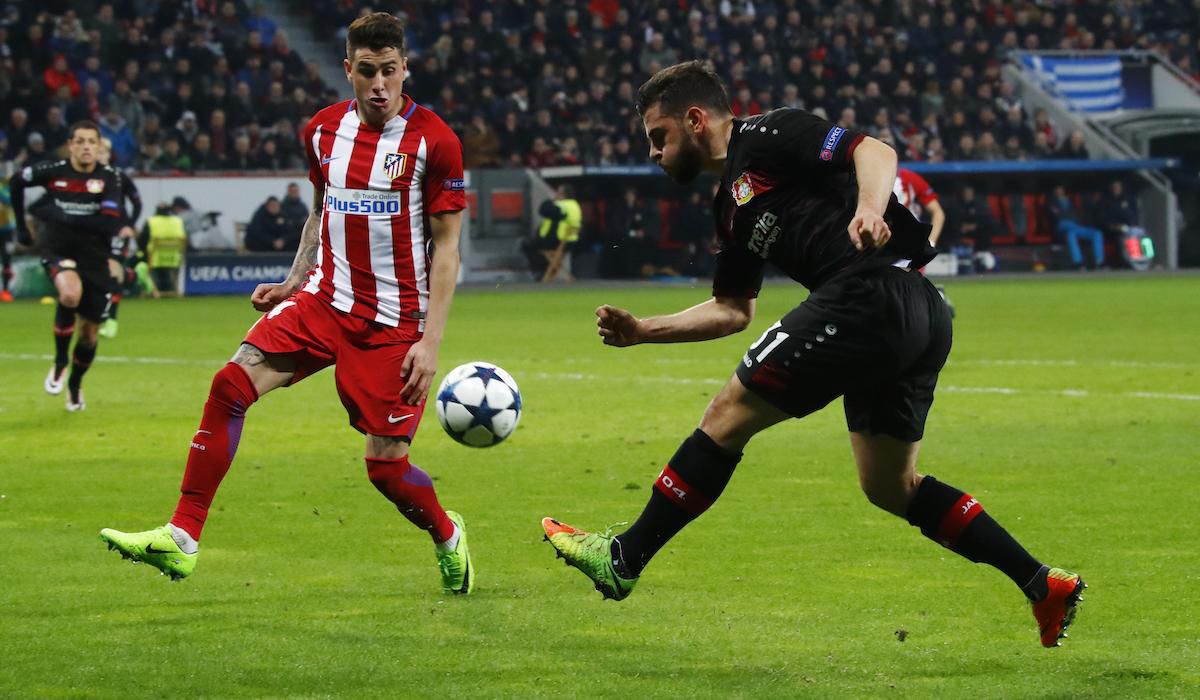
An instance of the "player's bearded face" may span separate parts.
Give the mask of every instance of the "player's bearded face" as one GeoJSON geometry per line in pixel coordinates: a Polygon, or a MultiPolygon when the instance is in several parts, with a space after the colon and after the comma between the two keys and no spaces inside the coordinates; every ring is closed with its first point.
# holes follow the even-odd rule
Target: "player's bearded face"
{"type": "Polygon", "coordinates": [[[670,162],[665,157],[660,161],[660,165],[669,176],[678,183],[685,184],[692,182],[699,174],[703,168],[704,162],[704,150],[695,134],[680,128],[680,138],[670,162]]]}
{"type": "Polygon", "coordinates": [[[370,124],[381,125],[396,115],[401,110],[403,82],[407,69],[406,59],[394,46],[379,50],[358,47],[351,58],[344,61],[347,78],[354,90],[360,117],[370,124]]]}
{"type": "Polygon", "coordinates": [[[674,181],[685,184],[694,180],[704,167],[705,152],[697,136],[688,128],[684,119],[670,117],[662,113],[659,106],[655,105],[649,108],[644,115],[644,124],[650,144],[649,155],[674,181]]]}

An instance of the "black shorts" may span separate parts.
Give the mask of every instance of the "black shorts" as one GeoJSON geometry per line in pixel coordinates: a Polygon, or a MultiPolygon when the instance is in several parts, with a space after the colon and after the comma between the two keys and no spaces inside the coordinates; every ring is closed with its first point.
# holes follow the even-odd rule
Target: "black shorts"
{"type": "Polygon", "coordinates": [[[920,274],[890,267],[826,283],[764,333],[748,350],[736,373],[746,387],[789,415],[802,417],[820,409],[839,396],[844,396],[844,408],[849,431],[870,434],[885,434],[910,443],[921,440],[939,373],[948,356],[953,339],[949,311],[935,287],[920,274]]]}
{"type": "Polygon", "coordinates": [[[102,265],[92,264],[80,264],[78,260],[53,254],[47,254],[42,260],[42,265],[52,282],[59,273],[68,270],[74,271],[79,274],[82,284],[82,293],[76,314],[87,320],[97,323],[102,322],[107,313],[113,290],[113,282],[109,273],[107,259],[102,265]]]}

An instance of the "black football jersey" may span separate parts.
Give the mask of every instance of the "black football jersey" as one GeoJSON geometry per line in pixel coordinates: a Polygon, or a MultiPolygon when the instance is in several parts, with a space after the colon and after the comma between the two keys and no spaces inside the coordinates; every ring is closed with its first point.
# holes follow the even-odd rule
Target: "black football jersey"
{"type": "Polygon", "coordinates": [[[121,176],[111,167],[98,165],[90,172],[77,171],[68,160],[46,162],[24,168],[15,174],[11,182],[14,212],[22,223],[25,212],[24,191],[26,187],[44,187],[47,193],[29,210],[31,214],[45,222],[44,232],[39,235],[39,245],[46,253],[76,259],[81,266],[102,264],[107,265],[111,238],[125,222],[121,176]]]}
{"type": "Polygon", "coordinates": [[[789,277],[811,290],[836,277],[892,264],[906,258],[919,267],[937,255],[928,241],[929,227],[919,222],[892,195],[883,217],[893,234],[885,248],[857,251],[846,230],[858,206],[858,187],[851,155],[866,135],[838,126],[803,110],[785,108],[735,121],[722,178],[714,200],[713,213],[720,243],[713,288],[714,296],[757,297],[766,263],[770,262],[789,277]]]}

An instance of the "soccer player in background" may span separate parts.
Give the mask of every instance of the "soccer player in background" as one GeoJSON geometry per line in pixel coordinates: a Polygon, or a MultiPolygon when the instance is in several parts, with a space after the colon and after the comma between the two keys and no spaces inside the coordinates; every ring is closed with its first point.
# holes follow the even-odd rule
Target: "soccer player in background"
{"type": "Polygon", "coordinates": [[[320,110],[302,132],[315,195],[291,272],[283,283],[259,285],[250,299],[257,310],[268,312],[251,328],[231,362],[216,373],[198,430],[192,439],[177,509],[167,525],[137,534],[104,529],[100,537],[125,556],[149,563],[175,579],[191,574],[196,564],[200,537],[213,497],[235,454],[247,410],[261,396],[336,363],[335,384],[352,426],[366,435],[366,472],[372,484],[412,522],[432,536],[445,593],[469,594],[475,582],[463,519],[440,505],[429,474],[410,462],[409,450],[434,373],[459,268],[458,246],[465,200],[461,146],[457,137],[434,113],[414,103],[401,90],[407,67],[403,22],[387,13],[373,13],[356,19],[349,28],[344,69],[356,97],[320,110]]]}
{"type": "Polygon", "coordinates": [[[12,268],[12,257],[14,246],[12,235],[15,230],[15,223],[11,205],[11,199],[8,180],[0,180],[0,302],[5,303],[12,302],[14,298],[10,290],[11,283],[14,277],[14,272],[12,268]]]}
{"type": "MultiPolygon", "coordinates": [[[[107,315],[100,328],[99,335],[107,339],[116,338],[118,331],[118,310],[125,288],[136,282],[136,232],[134,228],[141,214],[143,205],[139,192],[132,178],[124,170],[113,167],[120,180],[121,198],[118,203],[127,223],[112,240],[111,255],[109,262],[110,273],[114,282],[114,289],[107,315]],[[126,199],[131,207],[127,211],[125,205],[126,199]]],[[[102,137],[98,160],[102,165],[109,166],[112,152],[112,144],[110,139],[102,137]]]]}
{"type": "Polygon", "coordinates": [[[558,555],[587,575],[606,598],[627,597],[656,551],[715,502],[729,481],[747,443],[758,432],[790,418],[801,418],[842,396],[861,487],[872,504],[905,519],[932,540],[971,560],[990,564],[1009,576],[1033,604],[1043,646],[1056,646],[1085,585],[1078,575],[1044,565],[1023,549],[970,495],[917,471],[917,458],[938,374],[951,350],[950,314],[931,284],[913,271],[934,257],[927,229],[891,197],[898,157],[886,144],[798,109],[780,109],[744,119],[733,118],[720,78],[698,60],[663,69],[639,89],[638,106],[650,143],[650,157],[676,181],[687,184],[704,169],[722,177],[713,207],[720,244],[711,300],[672,315],[646,318],[606,305],[597,309],[599,333],[605,344],[621,347],[644,343],[703,341],[742,331],[751,322],[767,261],[812,291],[808,298],[772,326],[749,348],[731,379],[710,403],[696,431],[686,438],[655,481],[649,502],[633,526],[619,534],[585,532],[548,517],[542,521],[546,535],[558,555]]]}
{"type": "MultiPolygon", "coordinates": [[[[899,167],[893,190],[898,202],[912,213],[919,221],[927,210],[930,215],[930,229],[929,241],[932,246],[936,247],[946,220],[945,211],[940,202],[937,194],[925,179],[913,171],[899,167]]],[[[954,308],[941,285],[935,285],[935,289],[947,304],[953,319],[955,312],[954,308]]]]}
{"type": "Polygon", "coordinates": [[[905,168],[898,168],[893,190],[898,202],[912,213],[915,218],[920,219],[926,210],[930,213],[930,228],[929,243],[936,247],[945,223],[945,213],[939,201],[937,194],[925,179],[918,174],[905,168]]]}
{"type": "Polygon", "coordinates": [[[111,239],[125,223],[119,207],[120,187],[116,171],[96,161],[100,145],[99,127],[94,122],[82,121],[70,125],[68,140],[68,159],[46,162],[24,168],[13,177],[10,183],[16,230],[22,245],[33,245],[33,240],[25,221],[25,190],[29,187],[44,187],[47,193],[29,210],[32,215],[46,224],[39,233],[37,244],[42,252],[42,263],[59,295],[54,317],[55,360],[44,381],[46,393],[57,395],[63,393],[65,368],[70,364],[71,371],[65,382],[67,390],[66,409],[72,412],[84,410],[86,406],[82,390],[82,379],[96,356],[98,330],[110,297],[108,258],[111,239]],[[69,356],[70,342],[76,330],[78,316],[78,338],[69,356]]]}

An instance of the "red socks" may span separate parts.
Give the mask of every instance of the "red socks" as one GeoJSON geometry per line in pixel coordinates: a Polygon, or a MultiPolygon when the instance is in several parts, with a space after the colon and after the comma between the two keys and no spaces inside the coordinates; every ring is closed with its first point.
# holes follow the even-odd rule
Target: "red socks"
{"type": "Polygon", "coordinates": [[[241,436],[246,410],[259,396],[251,379],[241,366],[230,361],[214,377],[199,428],[193,437],[181,488],[181,496],[171,523],[184,530],[198,541],[213,498],[233,459],[241,436]]]}
{"type": "Polygon", "coordinates": [[[411,522],[418,527],[429,532],[435,542],[444,542],[454,535],[454,525],[438,502],[431,478],[420,468],[411,464],[406,456],[398,459],[366,458],[369,478],[375,487],[411,522]]]}
{"type": "MultiPolygon", "coordinates": [[[[253,383],[243,367],[231,362],[215,374],[198,430],[192,440],[178,505],[170,522],[199,541],[212,500],[234,457],[241,435],[246,411],[259,397],[253,383]]],[[[454,535],[454,526],[439,503],[430,476],[406,458],[384,459],[367,458],[368,476],[377,489],[394,504],[405,517],[418,527],[429,532],[435,542],[444,542],[454,535]]]]}

